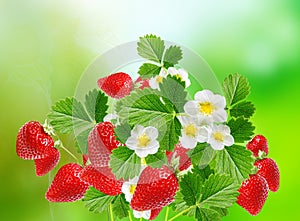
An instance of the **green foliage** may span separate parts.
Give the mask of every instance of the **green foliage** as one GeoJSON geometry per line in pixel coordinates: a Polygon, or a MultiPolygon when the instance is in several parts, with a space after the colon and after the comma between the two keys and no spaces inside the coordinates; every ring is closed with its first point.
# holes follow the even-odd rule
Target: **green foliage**
{"type": "Polygon", "coordinates": [[[86,191],[83,201],[87,209],[92,212],[99,213],[100,213],[107,210],[108,209],[110,204],[114,201],[115,197],[114,196],[110,196],[103,193],[92,187],[90,187],[90,189],[86,191]]]}
{"type": "Polygon", "coordinates": [[[148,78],[150,78],[154,76],[159,75],[161,69],[162,68],[154,64],[150,63],[144,63],[139,69],[138,73],[143,79],[148,78]]]}
{"type": "Polygon", "coordinates": [[[167,159],[165,151],[161,151],[160,148],[156,154],[154,154],[148,155],[145,159],[148,166],[151,166],[153,168],[160,168],[163,166],[161,165],[167,164],[167,159]]]}
{"type": "Polygon", "coordinates": [[[148,60],[150,60],[159,63],[163,60],[162,59],[165,47],[164,42],[161,38],[151,34],[152,35],[147,35],[143,37],[140,37],[140,41],[139,39],[137,50],[139,55],[144,58],[148,60]]]}
{"type": "Polygon", "coordinates": [[[124,194],[122,194],[117,196],[113,204],[113,205],[112,209],[114,214],[115,215],[120,219],[127,217],[128,217],[129,214],[128,213],[130,209],[128,202],[125,199],[124,194]]]}
{"type": "Polygon", "coordinates": [[[248,101],[242,101],[233,106],[230,110],[230,115],[235,118],[240,117],[250,118],[254,113],[255,112],[255,108],[252,102],[248,101]]]}
{"type": "Polygon", "coordinates": [[[183,59],[182,58],[182,51],[180,47],[176,46],[171,46],[167,49],[166,49],[164,57],[164,66],[165,68],[172,67],[177,64],[178,64],[179,60],[183,59]]]}
{"type": "Polygon", "coordinates": [[[231,134],[234,138],[235,143],[242,143],[251,139],[252,135],[254,135],[254,130],[255,128],[250,121],[242,117],[238,117],[237,119],[232,119],[228,122],[228,126],[229,126],[231,130],[231,134]]]}
{"type": "Polygon", "coordinates": [[[125,146],[121,146],[118,148],[113,150],[111,157],[110,164],[111,169],[112,167],[112,171],[118,180],[122,178],[125,180],[131,179],[140,174],[141,168],[141,159],[136,155],[134,151],[129,149],[125,146]]]}
{"type": "Polygon", "coordinates": [[[250,88],[248,80],[243,76],[238,74],[230,74],[224,81],[222,87],[223,85],[223,90],[225,97],[227,101],[227,105],[228,107],[231,106],[244,99],[248,96],[250,92],[250,88]]]}
{"type": "Polygon", "coordinates": [[[188,154],[191,160],[193,165],[198,167],[203,168],[207,166],[213,159],[216,151],[213,149],[212,149],[210,145],[206,143],[198,143],[196,147],[195,148],[188,151],[188,154]]]}
{"type": "Polygon", "coordinates": [[[57,133],[70,133],[75,132],[75,136],[77,144],[83,154],[87,154],[87,141],[90,130],[94,127],[96,123],[103,121],[103,117],[107,114],[106,112],[108,108],[107,103],[108,98],[100,91],[94,89],[88,93],[85,97],[84,106],[81,102],[74,98],[68,98],[59,101],[54,104],[51,111],[48,115],[49,122],[57,133]]]}
{"type": "Polygon", "coordinates": [[[251,174],[253,169],[254,161],[252,157],[252,153],[244,147],[243,146],[233,145],[234,146],[224,148],[223,150],[217,152],[216,159],[216,171],[221,174],[229,174],[233,179],[234,177],[235,182],[240,184],[249,177],[249,174],[251,174]]]}

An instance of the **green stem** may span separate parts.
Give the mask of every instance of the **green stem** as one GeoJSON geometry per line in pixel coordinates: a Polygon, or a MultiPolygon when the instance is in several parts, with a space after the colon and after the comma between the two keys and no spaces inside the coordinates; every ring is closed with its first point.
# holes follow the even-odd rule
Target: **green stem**
{"type": "Polygon", "coordinates": [[[73,154],[66,148],[62,145],[64,144],[61,144],[60,147],[65,151],[78,162],[79,161],[77,157],[73,154]]]}
{"type": "Polygon", "coordinates": [[[169,212],[170,208],[168,206],[166,210],[165,221],[168,221],[169,212]]]}
{"type": "Polygon", "coordinates": [[[113,212],[112,208],[112,204],[110,203],[109,207],[110,215],[110,221],[114,221],[113,212]]]}
{"type": "Polygon", "coordinates": [[[141,221],[143,220],[143,217],[141,217],[140,220],[141,221]]]}
{"type": "Polygon", "coordinates": [[[179,217],[185,213],[189,212],[190,210],[194,208],[194,206],[190,207],[183,211],[179,213],[167,221],[172,221],[179,217]]]}
{"type": "Polygon", "coordinates": [[[130,221],[133,221],[132,218],[130,211],[131,210],[128,210],[129,218],[130,221]]]}

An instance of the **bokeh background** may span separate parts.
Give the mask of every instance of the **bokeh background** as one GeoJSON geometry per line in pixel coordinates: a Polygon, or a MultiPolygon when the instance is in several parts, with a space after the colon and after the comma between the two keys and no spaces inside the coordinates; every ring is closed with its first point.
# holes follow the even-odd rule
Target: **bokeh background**
{"type": "MultiPolygon", "coordinates": [[[[253,120],[256,126],[256,133],[263,133],[269,140],[270,156],[276,160],[281,170],[281,187],[278,193],[271,193],[261,213],[256,217],[252,217],[237,205],[230,209],[230,215],[223,220],[237,221],[300,220],[299,209],[300,185],[299,166],[300,144],[299,146],[300,93],[300,0],[276,0],[178,1],[174,0],[162,1],[137,1],[65,0],[56,1],[24,0],[0,0],[0,7],[0,138],[0,202],[1,220],[44,221],[59,221],[63,220],[80,221],[107,220],[107,215],[97,215],[89,213],[81,202],[65,204],[49,204],[43,197],[54,174],[43,177],[35,177],[33,162],[20,160],[15,153],[15,140],[19,127],[29,120],[43,121],[54,101],[74,94],[78,82],[86,67],[100,54],[122,43],[135,40],[140,36],[149,33],[154,33],[169,41],[177,42],[195,51],[207,61],[220,81],[229,73],[238,72],[249,78],[252,89],[251,99],[256,105],[257,110],[253,120]]],[[[61,164],[72,159],[64,153],[61,164]]],[[[158,217],[163,221],[164,213],[158,217]]]]}

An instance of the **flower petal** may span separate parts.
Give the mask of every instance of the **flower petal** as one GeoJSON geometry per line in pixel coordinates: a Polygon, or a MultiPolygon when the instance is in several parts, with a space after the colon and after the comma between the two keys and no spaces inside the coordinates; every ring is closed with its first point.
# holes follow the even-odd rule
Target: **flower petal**
{"type": "Polygon", "coordinates": [[[234,143],[234,139],[231,135],[227,135],[224,137],[224,141],[223,142],[225,146],[232,146],[234,143]]]}
{"type": "Polygon", "coordinates": [[[194,138],[187,136],[183,133],[181,137],[179,137],[180,142],[183,147],[187,149],[191,149],[195,148],[197,144],[197,140],[194,138]]]}
{"type": "Polygon", "coordinates": [[[210,144],[212,148],[216,150],[220,150],[224,149],[224,144],[221,142],[219,142],[213,139],[211,139],[209,144],[210,144]]]}
{"type": "Polygon", "coordinates": [[[197,92],[194,97],[194,99],[201,102],[205,102],[213,100],[210,98],[214,96],[214,94],[209,90],[203,90],[198,92],[197,92]]]}
{"type": "Polygon", "coordinates": [[[228,117],[227,113],[224,109],[220,109],[214,112],[213,113],[213,117],[212,117],[214,122],[224,122],[226,121],[228,117]]]}
{"type": "Polygon", "coordinates": [[[198,131],[198,134],[197,141],[202,143],[207,142],[209,134],[208,130],[206,130],[208,129],[204,127],[200,127],[198,131]]]}
{"type": "Polygon", "coordinates": [[[184,109],[185,113],[186,113],[192,116],[197,116],[199,112],[198,102],[193,101],[189,101],[184,105],[184,109]]]}
{"type": "Polygon", "coordinates": [[[145,128],[144,132],[149,138],[153,139],[157,139],[158,135],[158,130],[154,127],[150,126],[146,128],[145,128]]]}

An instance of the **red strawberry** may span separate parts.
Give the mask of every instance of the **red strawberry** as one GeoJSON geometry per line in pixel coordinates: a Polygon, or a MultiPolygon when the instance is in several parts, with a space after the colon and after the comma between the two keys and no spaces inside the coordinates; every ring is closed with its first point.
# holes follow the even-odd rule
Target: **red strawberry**
{"type": "Polygon", "coordinates": [[[252,215],[254,216],[258,214],[261,210],[268,196],[268,185],[265,179],[258,175],[250,175],[250,177],[248,180],[244,181],[240,189],[239,188],[240,195],[238,196],[237,203],[246,210],[252,215]]]}
{"type": "Polygon", "coordinates": [[[27,160],[40,159],[46,157],[48,154],[50,148],[51,150],[54,146],[54,142],[51,136],[46,133],[45,132],[43,126],[38,122],[34,121],[30,121],[23,125],[20,129],[18,133],[16,145],[16,151],[18,156],[23,159],[27,160]]]}
{"type": "Polygon", "coordinates": [[[145,88],[150,87],[149,83],[149,79],[143,79],[140,77],[139,76],[135,82],[134,81],[135,85],[138,85],[138,89],[139,88],[143,90],[145,88]]]}
{"type": "Polygon", "coordinates": [[[252,151],[254,156],[257,157],[258,157],[259,153],[259,151],[261,151],[265,152],[266,155],[268,155],[268,146],[267,139],[262,135],[256,135],[246,146],[248,150],[252,151]]]}
{"type": "Polygon", "coordinates": [[[270,158],[266,158],[261,160],[256,161],[254,165],[258,168],[258,170],[257,174],[261,176],[267,181],[269,189],[274,192],[277,192],[279,188],[280,178],[280,174],[279,169],[275,161],[270,158]]]}
{"type": "Polygon", "coordinates": [[[82,156],[83,165],[86,166],[87,162],[89,158],[88,159],[88,155],[84,154],[82,156]]]}
{"type": "Polygon", "coordinates": [[[98,167],[108,166],[109,161],[110,159],[111,151],[123,145],[123,144],[116,140],[116,138],[114,134],[114,126],[109,122],[103,122],[98,124],[97,124],[90,133],[89,135],[88,142],[88,156],[93,166],[98,167]]]}
{"type": "Polygon", "coordinates": [[[157,219],[157,217],[163,208],[162,206],[161,208],[153,209],[151,211],[151,215],[149,219],[150,220],[154,220],[156,217],[157,219]]]}
{"type": "Polygon", "coordinates": [[[46,198],[48,201],[55,202],[72,202],[81,199],[84,195],[89,186],[86,182],[82,181],[79,177],[80,172],[82,171],[82,167],[80,165],[73,163],[69,163],[60,168],[50,186],[46,194],[46,198]]]}
{"type": "Polygon", "coordinates": [[[134,193],[133,197],[131,201],[131,208],[138,211],[141,211],[157,209],[168,205],[173,202],[175,194],[178,189],[178,180],[174,174],[166,165],[161,168],[156,168],[146,167],[141,174],[134,193]]]}
{"type": "Polygon", "coordinates": [[[122,192],[121,187],[122,189],[123,181],[121,180],[117,180],[114,174],[112,173],[111,168],[107,167],[101,167],[95,168],[91,165],[88,165],[81,171],[80,176],[81,179],[95,188],[104,193],[112,196],[121,194],[122,192]]]}
{"type": "Polygon", "coordinates": [[[174,153],[176,153],[176,158],[179,157],[180,157],[179,164],[179,170],[182,171],[188,169],[191,165],[191,161],[187,154],[188,150],[189,149],[183,148],[181,144],[177,144],[175,147],[174,152],[171,152],[167,151],[167,157],[169,162],[171,161],[174,153]]]}
{"type": "Polygon", "coordinates": [[[52,148],[50,152],[48,153],[49,155],[44,158],[40,159],[36,159],[34,160],[35,164],[36,174],[38,176],[42,176],[46,174],[50,171],[56,166],[59,161],[60,157],[60,153],[56,148],[52,148]]]}
{"type": "Polygon", "coordinates": [[[109,76],[102,78],[101,77],[98,81],[98,85],[105,93],[113,98],[114,98],[118,99],[123,97],[129,95],[133,87],[133,83],[131,78],[128,74],[121,72],[117,72],[119,73],[112,74],[109,76]]]}

